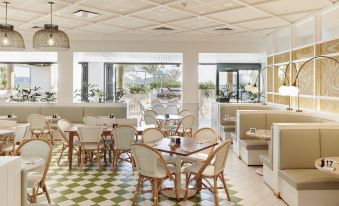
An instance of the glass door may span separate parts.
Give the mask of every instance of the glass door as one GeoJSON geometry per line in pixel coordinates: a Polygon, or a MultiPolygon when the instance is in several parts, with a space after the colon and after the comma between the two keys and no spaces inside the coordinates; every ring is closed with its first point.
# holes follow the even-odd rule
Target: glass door
{"type": "Polygon", "coordinates": [[[238,71],[236,70],[229,70],[225,71],[221,71],[217,73],[217,92],[218,100],[221,102],[238,102],[238,89],[237,91],[238,83],[238,71]]]}

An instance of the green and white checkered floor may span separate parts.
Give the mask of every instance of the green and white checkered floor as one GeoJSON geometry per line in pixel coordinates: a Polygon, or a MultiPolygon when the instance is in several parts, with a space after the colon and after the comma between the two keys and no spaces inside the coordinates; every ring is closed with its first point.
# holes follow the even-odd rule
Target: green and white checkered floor
{"type": "MultiPolygon", "coordinates": [[[[97,205],[104,206],[119,205],[128,206],[133,204],[131,200],[134,194],[137,177],[133,172],[130,164],[126,162],[120,163],[116,171],[112,172],[109,164],[102,172],[98,172],[95,163],[86,165],[81,172],[77,166],[77,157],[73,158],[73,171],[68,171],[66,151],[64,154],[59,167],[57,164],[58,155],[60,154],[61,146],[57,145],[53,150],[53,156],[47,179],[47,187],[53,203],[60,206],[76,205],[83,206],[97,205]]],[[[200,205],[207,206],[214,205],[213,196],[209,191],[205,190],[196,196],[185,201],[178,202],[174,199],[170,199],[161,194],[159,197],[159,205],[164,206],[179,205],[192,206],[200,205]]],[[[233,195],[238,193],[232,189],[232,185],[228,185],[229,191],[231,195],[232,202],[227,201],[225,191],[220,189],[218,194],[219,198],[219,204],[224,206],[231,205],[238,205],[241,199],[233,195]]],[[[151,193],[139,195],[137,201],[137,205],[153,205],[152,197],[151,193]]],[[[46,202],[46,198],[42,196],[38,198],[38,202],[46,202]]],[[[146,189],[151,187],[146,185],[146,189]]],[[[220,186],[222,185],[220,181],[220,186]]]]}

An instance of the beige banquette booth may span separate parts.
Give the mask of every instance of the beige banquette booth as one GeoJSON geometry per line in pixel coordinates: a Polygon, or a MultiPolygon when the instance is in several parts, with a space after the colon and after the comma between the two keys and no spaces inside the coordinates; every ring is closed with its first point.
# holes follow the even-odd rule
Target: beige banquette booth
{"type": "Polygon", "coordinates": [[[58,114],[61,118],[66,119],[74,123],[83,123],[83,116],[88,115],[107,116],[111,114],[115,114],[115,118],[127,118],[127,103],[108,103],[96,104],[92,103],[84,104],[81,103],[77,104],[60,104],[56,103],[51,104],[35,103],[12,103],[10,104],[6,103],[0,105],[0,115],[6,115],[14,113],[18,116],[17,121],[19,123],[26,123],[28,115],[33,114],[40,114],[44,116],[50,116],[54,114],[58,114]]]}
{"type": "Polygon", "coordinates": [[[268,160],[264,161],[264,181],[273,189],[275,194],[280,196],[288,205],[295,206],[317,206],[322,205],[331,206],[335,206],[339,205],[339,178],[326,174],[315,168],[315,161],[320,158],[325,157],[339,157],[339,122],[333,123],[283,123],[273,124],[273,133],[272,137],[273,147],[273,162],[268,160]]]}
{"type": "Polygon", "coordinates": [[[221,140],[225,140],[231,137],[234,142],[236,140],[235,135],[231,136],[231,132],[235,132],[235,128],[236,126],[234,121],[231,121],[225,120],[225,115],[227,115],[231,117],[236,117],[236,114],[237,110],[272,110],[276,109],[271,106],[255,103],[226,103],[212,102],[211,105],[212,106],[211,111],[211,124],[213,129],[218,132],[218,135],[221,140]]]}
{"type": "Polygon", "coordinates": [[[291,111],[280,111],[276,110],[264,111],[248,111],[238,110],[237,115],[236,136],[237,140],[236,145],[237,149],[236,154],[248,165],[262,165],[262,162],[259,157],[261,155],[268,155],[269,143],[271,141],[256,139],[247,136],[246,133],[251,128],[261,129],[266,130],[271,130],[272,125],[275,123],[319,123],[334,122],[331,120],[319,117],[318,116],[306,113],[298,113],[291,111]]]}

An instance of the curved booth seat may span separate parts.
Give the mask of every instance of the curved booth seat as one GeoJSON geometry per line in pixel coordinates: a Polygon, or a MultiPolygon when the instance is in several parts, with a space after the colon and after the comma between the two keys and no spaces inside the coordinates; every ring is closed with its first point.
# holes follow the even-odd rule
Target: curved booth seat
{"type": "MultiPolygon", "coordinates": [[[[219,138],[224,141],[227,139],[231,138],[231,133],[235,133],[235,131],[236,123],[233,121],[225,120],[225,115],[228,115],[230,117],[236,117],[236,114],[237,110],[274,110],[274,108],[270,106],[257,103],[228,103],[212,102],[211,105],[211,125],[214,130],[217,131],[218,135],[219,138]]],[[[232,141],[234,142],[237,140],[232,138],[232,141]]]]}
{"type": "MultiPolygon", "coordinates": [[[[57,113],[61,118],[66,119],[74,123],[83,123],[83,117],[89,114],[97,116],[106,116],[114,114],[115,118],[123,119],[127,118],[127,103],[102,103],[98,104],[92,103],[84,104],[86,103],[63,104],[53,103],[48,104],[40,103],[4,103],[0,105],[0,115],[6,115],[14,113],[17,117],[17,123],[27,123],[27,117],[31,114],[40,114],[44,116],[51,116],[57,113]]],[[[53,133],[54,139],[59,139],[60,135],[56,127],[56,123],[52,123],[52,129],[54,129],[53,133]]],[[[28,132],[27,135],[31,135],[28,132]]]]}
{"type": "Polygon", "coordinates": [[[315,168],[315,161],[320,158],[325,157],[335,157],[339,156],[339,123],[335,123],[303,124],[274,124],[272,140],[273,142],[273,157],[272,162],[264,161],[264,181],[270,185],[276,194],[280,196],[287,203],[292,206],[306,206],[326,205],[331,206],[339,205],[339,179],[335,177],[322,172],[315,168]],[[273,165],[272,169],[269,168],[273,165]]]}
{"type": "Polygon", "coordinates": [[[116,118],[127,118],[127,103],[107,103],[97,104],[91,103],[85,104],[81,103],[67,104],[63,104],[53,103],[49,104],[39,103],[4,103],[0,105],[0,111],[1,115],[7,115],[13,113],[15,113],[18,117],[17,121],[20,123],[25,123],[29,114],[40,114],[46,116],[57,114],[63,118],[69,120],[74,123],[83,123],[83,117],[88,114],[99,116],[114,114],[116,118]]]}
{"type": "Polygon", "coordinates": [[[266,111],[250,111],[238,110],[237,117],[236,132],[237,144],[238,150],[235,151],[243,161],[248,165],[262,165],[262,161],[259,160],[260,155],[267,155],[270,147],[271,141],[266,141],[258,139],[254,139],[246,135],[246,132],[251,128],[266,130],[271,130],[273,124],[280,123],[320,123],[333,122],[333,120],[328,119],[319,117],[312,114],[304,113],[297,113],[289,111],[280,111],[276,110],[266,111]]]}

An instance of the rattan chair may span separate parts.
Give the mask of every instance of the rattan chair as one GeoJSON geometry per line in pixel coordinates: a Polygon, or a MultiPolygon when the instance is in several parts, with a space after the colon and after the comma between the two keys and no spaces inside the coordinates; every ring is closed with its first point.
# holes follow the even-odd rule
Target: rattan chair
{"type": "Polygon", "coordinates": [[[185,200],[187,199],[189,184],[194,181],[196,182],[197,188],[195,188],[199,190],[204,189],[208,189],[213,193],[214,197],[215,205],[219,205],[218,200],[218,191],[217,182],[219,177],[224,187],[228,200],[231,200],[227,187],[224,176],[224,170],[231,142],[229,139],[213,151],[203,163],[197,163],[185,168],[184,171],[186,174],[186,185],[185,200]],[[213,185],[207,180],[212,178],[214,182],[213,185]],[[207,186],[203,181],[204,179],[208,184],[207,186]],[[215,161],[212,163],[213,159],[215,161]]]}
{"type": "MultiPolygon", "coordinates": [[[[147,145],[142,143],[137,143],[132,146],[131,151],[136,165],[136,169],[139,175],[135,193],[133,200],[133,203],[135,203],[136,198],[143,186],[143,184],[146,180],[150,181],[152,185],[152,189],[154,204],[156,206],[158,205],[158,196],[159,192],[162,188],[162,183],[167,179],[173,181],[176,187],[175,174],[175,168],[167,165],[161,154],[158,151],[147,145]]],[[[177,200],[179,195],[177,190],[175,190],[177,200]]],[[[146,190],[141,193],[147,192],[146,190]]]]}
{"type": "Polygon", "coordinates": [[[83,121],[85,126],[96,126],[100,125],[100,122],[99,117],[91,115],[87,115],[83,117],[83,121]]]}
{"type": "MultiPolygon", "coordinates": [[[[2,136],[0,139],[0,155],[11,155],[14,153],[16,144],[15,136],[15,132],[14,134],[10,134],[2,136]]],[[[0,128],[9,130],[11,129],[15,131],[15,129],[17,125],[16,121],[4,120],[0,120],[0,128]]]]}
{"type": "Polygon", "coordinates": [[[175,131],[175,134],[183,137],[185,136],[192,137],[192,132],[195,119],[193,114],[191,114],[184,117],[180,121],[175,131]]]}
{"type": "MultiPolygon", "coordinates": [[[[213,144],[217,142],[217,137],[215,131],[211,128],[202,128],[200,129],[194,133],[193,138],[197,140],[198,142],[203,143],[208,143],[213,144]]],[[[185,157],[182,158],[184,164],[185,163],[191,163],[191,164],[205,161],[210,153],[213,151],[214,147],[211,147],[197,153],[195,153],[189,156],[185,157]]]]}
{"type": "Polygon", "coordinates": [[[27,194],[30,202],[35,203],[37,199],[38,195],[45,194],[49,204],[51,203],[48,191],[45,183],[52,156],[52,147],[50,143],[46,140],[42,139],[30,139],[25,141],[20,145],[16,151],[15,155],[19,155],[22,157],[32,158],[33,157],[38,157],[44,159],[44,164],[42,168],[36,172],[32,172],[28,173],[27,178],[27,187],[32,189],[32,194],[27,194]],[[39,192],[40,188],[44,191],[39,192]]]}
{"type": "Polygon", "coordinates": [[[102,127],[100,126],[79,126],[78,128],[79,136],[81,144],[81,155],[80,170],[82,170],[82,168],[85,162],[86,157],[90,158],[91,156],[92,158],[92,154],[96,154],[97,161],[98,167],[98,171],[101,171],[101,157],[102,151],[104,148],[104,143],[100,140],[102,140],[101,133],[102,135],[102,127]]]}
{"type": "Polygon", "coordinates": [[[134,170],[135,166],[133,160],[130,153],[133,142],[137,135],[137,131],[133,126],[125,125],[121,125],[116,127],[115,127],[112,132],[113,140],[113,153],[114,157],[112,163],[112,170],[114,171],[116,168],[118,161],[121,160],[127,161],[131,163],[134,170]],[[126,159],[121,158],[121,154],[123,154],[123,153],[127,154],[128,158],[126,159]]]}
{"type": "MultiPolygon", "coordinates": [[[[69,121],[65,119],[60,119],[57,123],[57,127],[59,132],[61,136],[64,141],[63,142],[62,149],[60,153],[60,155],[58,159],[58,165],[59,165],[61,158],[65,149],[69,148],[69,135],[64,131],[67,129],[74,126],[73,125],[70,121],[69,121]]],[[[77,138],[73,139],[73,143],[74,147],[72,149],[76,150],[75,147],[78,147],[78,164],[80,167],[80,149],[81,143],[79,139],[78,140],[78,136],[77,138]]]]}
{"type": "Polygon", "coordinates": [[[48,135],[51,139],[52,146],[53,144],[54,146],[54,142],[53,131],[49,123],[45,117],[41,115],[37,114],[30,114],[27,119],[27,121],[29,124],[32,137],[32,138],[36,137],[37,138],[46,138],[47,141],[48,139],[48,135]]]}

